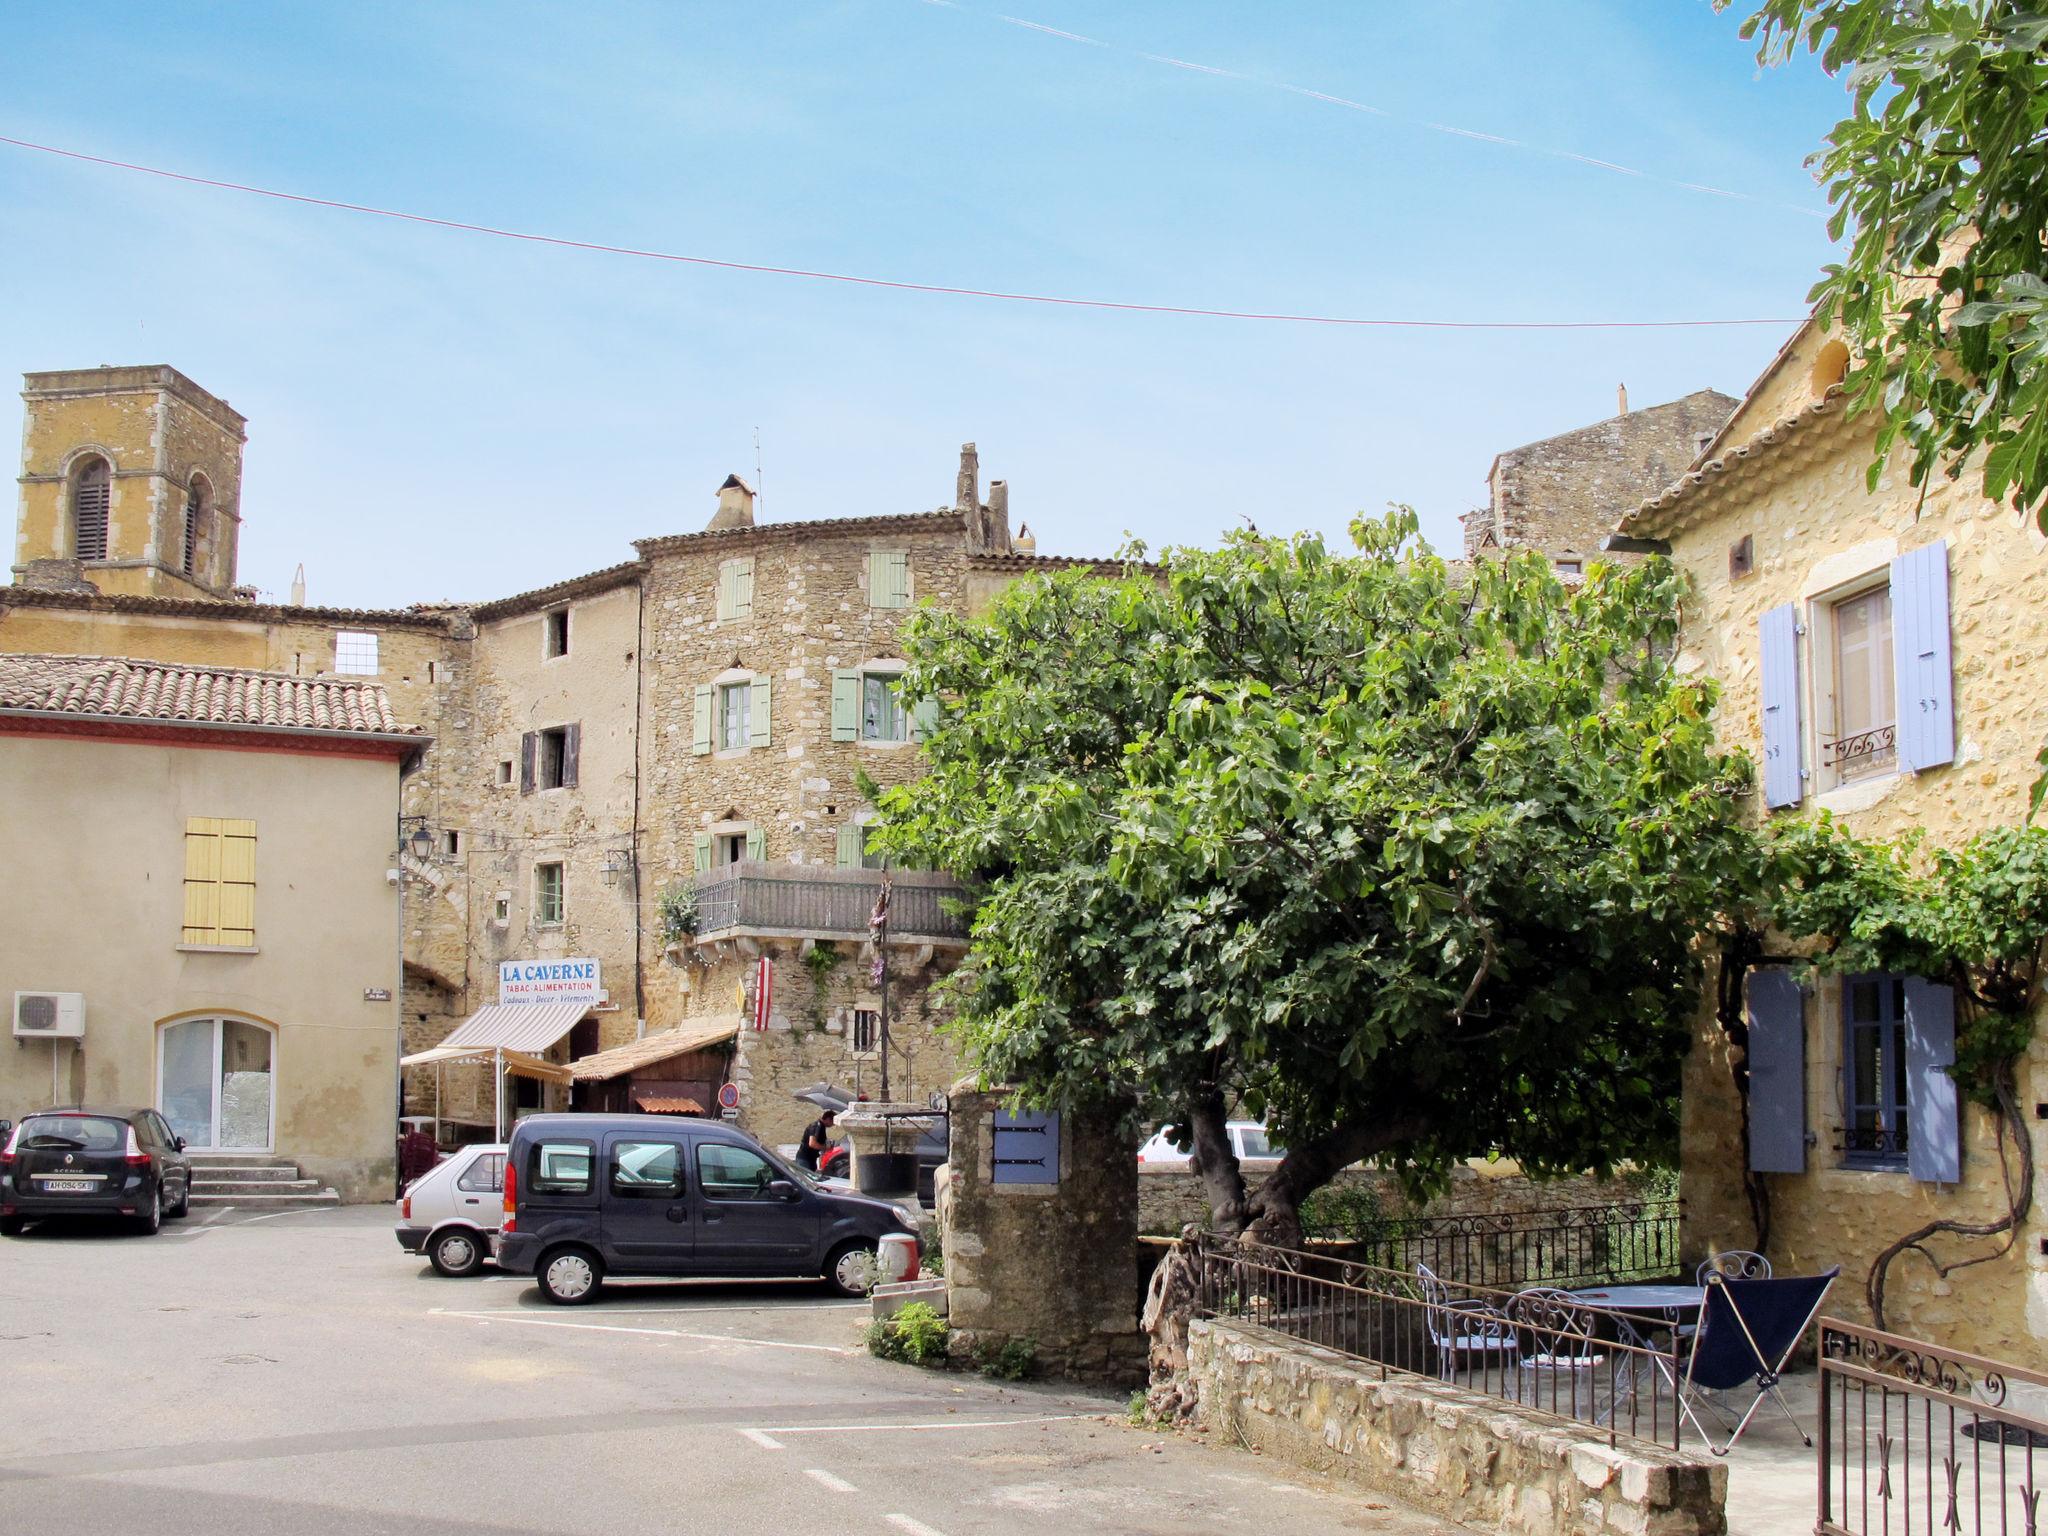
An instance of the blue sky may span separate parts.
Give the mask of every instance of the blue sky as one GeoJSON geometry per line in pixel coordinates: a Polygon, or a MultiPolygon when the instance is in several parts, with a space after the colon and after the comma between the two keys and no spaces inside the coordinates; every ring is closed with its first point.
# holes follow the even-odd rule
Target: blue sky
{"type": "MultiPolygon", "coordinates": [[[[1796,316],[1829,247],[1804,158],[1841,111],[1843,93],[1807,61],[1769,72],[1705,0],[1509,0],[1232,6],[1031,0],[768,0],[762,4],[12,4],[0,10],[0,134],[230,180],[593,241],[950,284],[1200,306],[1420,318],[1621,319],[1796,316]],[[1421,126],[1432,121],[1750,194],[1733,200],[1421,126]],[[1275,88],[1277,81],[1381,108],[1384,118],[1275,88]],[[999,20],[999,12],[1107,43],[1081,44],[999,20]],[[1246,80],[1167,66],[1147,53],[1233,70],[1246,80]]],[[[280,595],[303,560],[312,601],[363,605],[503,595],[630,557],[630,538],[701,528],[727,471],[751,474],[760,430],[769,520],[912,512],[950,501],[958,444],[971,439],[1046,553],[1105,553],[1122,539],[1204,544],[1248,517],[1263,529],[1342,531],[1354,513],[1405,500],[1447,548],[1496,451],[1611,415],[1618,381],[1644,406],[1709,385],[1739,394],[1789,328],[1551,333],[1393,331],[1115,314],[904,294],[536,247],[197,188],[0,147],[0,371],[168,361],[249,415],[242,579],[280,595]]]]}

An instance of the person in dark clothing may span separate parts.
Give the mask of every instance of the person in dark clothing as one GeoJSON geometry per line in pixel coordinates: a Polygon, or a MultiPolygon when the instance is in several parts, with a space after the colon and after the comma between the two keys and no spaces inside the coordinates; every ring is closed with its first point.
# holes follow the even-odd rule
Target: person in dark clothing
{"type": "Polygon", "coordinates": [[[820,1159],[830,1145],[829,1132],[836,1118],[836,1111],[827,1109],[805,1129],[796,1159],[799,1165],[813,1174],[818,1170],[820,1159]]]}

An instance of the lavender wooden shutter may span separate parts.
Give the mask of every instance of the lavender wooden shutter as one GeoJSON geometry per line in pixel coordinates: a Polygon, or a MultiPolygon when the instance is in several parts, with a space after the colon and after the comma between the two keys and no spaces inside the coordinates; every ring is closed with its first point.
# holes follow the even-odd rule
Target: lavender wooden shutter
{"type": "Polygon", "coordinates": [[[1908,1166],[1914,1180],[1954,1184],[1960,1182],[1960,1109],[1957,1085],[1949,1070],[1955,1059],[1954,1002],[1950,986],[1914,977],[1905,980],[1906,1020],[1906,1081],[1908,1166]]]}
{"type": "Polygon", "coordinates": [[[1806,1148],[1804,1056],[1805,1037],[1803,995],[1794,977],[1781,969],[1759,969],[1748,978],[1749,1041],[1748,1050],[1750,1131],[1749,1168],[1757,1172],[1804,1173],[1806,1148]]]}
{"type": "Polygon", "coordinates": [[[1766,804],[1772,809],[1796,805],[1803,799],[1802,746],[1797,607],[1788,603],[1764,612],[1759,621],[1762,690],[1763,770],[1766,804]]]}
{"type": "Polygon", "coordinates": [[[1954,740],[1947,542],[1938,541],[1894,559],[1890,568],[1892,620],[1897,701],[1897,761],[1902,768],[1915,771],[1947,764],[1954,760],[1954,740]]]}

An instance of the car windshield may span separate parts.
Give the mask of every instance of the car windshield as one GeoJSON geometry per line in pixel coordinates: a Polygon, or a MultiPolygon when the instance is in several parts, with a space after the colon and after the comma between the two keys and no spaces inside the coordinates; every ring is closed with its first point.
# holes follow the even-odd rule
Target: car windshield
{"type": "Polygon", "coordinates": [[[16,1144],[19,1149],[112,1151],[125,1149],[128,1127],[125,1122],[105,1117],[76,1115],[35,1115],[22,1121],[16,1144]]]}
{"type": "Polygon", "coordinates": [[[1264,1127],[1249,1127],[1240,1131],[1241,1147],[1240,1156],[1247,1159],[1269,1158],[1277,1155],[1264,1127]]]}

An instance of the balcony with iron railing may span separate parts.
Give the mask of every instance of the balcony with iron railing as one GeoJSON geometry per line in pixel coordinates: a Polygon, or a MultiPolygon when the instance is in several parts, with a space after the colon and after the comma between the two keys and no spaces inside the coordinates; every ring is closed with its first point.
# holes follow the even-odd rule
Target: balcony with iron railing
{"type": "MultiPolygon", "coordinates": [[[[779,938],[830,941],[866,940],[884,876],[880,870],[831,868],[749,861],[723,867],[696,877],[696,939],[700,944],[735,938],[779,938]]],[[[962,908],[968,896],[964,887],[951,877],[927,871],[890,871],[889,938],[894,942],[965,948],[971,916],[962,908]]]]}

